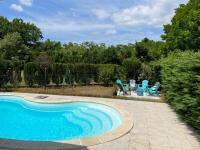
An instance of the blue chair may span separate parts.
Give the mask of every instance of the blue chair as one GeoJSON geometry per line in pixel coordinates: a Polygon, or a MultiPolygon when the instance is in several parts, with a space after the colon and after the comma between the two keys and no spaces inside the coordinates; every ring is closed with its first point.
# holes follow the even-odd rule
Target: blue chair
{"type": "Polygon", "coordinates": [[[139,96],[143,96],[144,94],[144,93],[143,89],[142,84],[139,84],[137,87],[136,92],[138,97],[139,96]]]}
{"type": "Polygon", "coordinates": [[[129,89],[129,85],[127,84],[123,84],[121,80],[117,80],[116,82],[119,88],[123,93],[124,96],[126,93],[126,91],[130,90],[129,89]]]}
{"type": "Polygon", "coordinates": [[[147,80],[143,80],[142,83],[142,88],[144,92],[146,92],[148,88],[148,85],[149,81],[147,80]]]}
{"type": "Polygon", "coordinates": [[[149,81],[147,80],[143,80],[141,85],[140,83],[138,86],[138,87],[142,87],[143,92],[147,92],[148,86],[149,81]]]}
{"type": "Polygon", "coordinates": [[[130,87],[129,87],[131,91],[135,91],[136,89],[136,81],[134,80],[130,80],[130,87]]]}
{"type": "Polygon", "coordinates": [[[149,81],[148,80],[144,80],[143,79],[142,84],[138,84],[137,86],[137,90],[136,91],[138,96],[143,96],[145,91],[146,93],[148,90],[148,85],[149,81]]]}
{"type": "Polygon", "coordinates": [[[154,86],[148,89],[149,94],[153,96],[157,96],[159,88],[160,88],[160,83],[158,82],[156,82],[154,86]]]}

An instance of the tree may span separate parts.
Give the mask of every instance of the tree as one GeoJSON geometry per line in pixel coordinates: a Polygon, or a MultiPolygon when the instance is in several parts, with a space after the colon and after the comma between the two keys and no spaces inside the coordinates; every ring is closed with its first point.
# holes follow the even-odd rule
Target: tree
{"type": "Polygon", "coordinates": [[[53,84],[54,82],[57,86],[57,87],[63,82],[66,70],[64,65],[60,63],[56,63],[52,65],[52,78],[53,84]]]}
{"type": "Polygon", "coordinates": [[[37,84],[38,78],[39,74],[38,76],[39,71],[38,73],[39,68],[37,64],[32,62],[28,62],[30,63],[25,64],[24,69],[24,77],[26,84],[30,87],[32,87],[36,82],[37,84]]]}
{"type": "Polygon", "coordinates": [[[147,62],[147,63],[151,61],[154,61],[160,59],[163,53],[163,47],[164,43],[160,41],[154,41],[147,38],[144,38],[142,41],[138,42],[136,42],[135,47],[135,52],[136,50],[135,54],[138,59],[143,62],[147,62]]]}
{"type": "Polygon", "coordinates": [[[27,45],[31,46],[36,44],[43,36],[41,31],[38,27],[31,23],[27,23],[25,22],[21,19],[16,18],[11,21],[10,22],[7,18],[1,17],[0,18],[0,39],[7,35],[8,34],[16,32],[18,32],[20,35],[24,44],[27,45]]]}
{"type": "Polygon", "coordinates": [[[186,50],[190,50],[188,49],[195,51],[199,49],[200,49],[200,2],[199,0],[190,0],[186,5],[182,4],[176,11],[175,15],[171,21],[171,23],[166,25],[164,25],[164,30],[165,34],[161,36],[163,40],[167,41],[166,42],[166,50],[169,51],[174,51],[178,49],[182,50],[182,51],[186,50]]]}
{"type": "Polygon", "coordinates": [[[12,75],[12,65],[10,61],[4,60],[0,60],[0,88],[5,86],[10,80],[12,75]]]}
{"type": "Polygon", "coordinates": [[[28,23],[25,22],[21,19],[19,19],[15,18],[15,20],[14,18],[12,22],[11,20],[11,28],[10,26],[11,32],[16,32],[20,33],[21,36],[24,44],[30,46],[35,44],[43,37],[42,34],[41,30],[36,26],[33,24],[28,22],[28,23]]]}
{"type": "Polygon", "coordinates": [[[7,35],[8,32],[9,34],[10,27],[10,23],[8,19],[4,17],[0,16],[0,39],[1,39],[6,35],[7,35]]]}
{"type": "Polygon", "coordinates": [[[105,64],[120,64],[121,63],[120,60],[119,56],[119,52],[116,48],[115,46],[111,46],[109,47],[102,52],[102,58],[103,56],[102,61],[103,59],[102,63],[105,64]]]}
{"type": "Polygon", "coordinates": [[[52,41],[49,39],[45,40],[47,41],[37,42],[38,43],[34,46],[35,50],[36,50],[40,52],[44,51],[47,52],[51,52],[58,51],[62,49],[62,46],[60,42],[52,41]]]}
{"type": "Polygon", "coordinates": [[[141,64],[141,63],[136,57],[132,57],[132,58],[125,59],[123,62],[122,66],[126,74],[126,78],[129,79],[137,79],[138,75],[139,75],[139,71],[141,64]]]}
{"type": "Polygon", "coordinates": [[[4,37],[1,41],[0,39],[0,52],[4,54],[5,59],[14,60],[24,60],[26,59],[25,56],[28,55],[28,48],[27,46],[23,44],[22,38],[18,32],[13,32],[15,33],[10,33],[5,36],[4,37]]]}

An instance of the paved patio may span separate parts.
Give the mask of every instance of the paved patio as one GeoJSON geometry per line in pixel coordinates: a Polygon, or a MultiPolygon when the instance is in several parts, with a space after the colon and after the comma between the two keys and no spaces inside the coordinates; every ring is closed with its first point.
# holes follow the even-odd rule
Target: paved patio
{"type": "MultiPolygon", "coordinates": [[[[133,101],[113,99],[99,98],[83,98],[88,99],[92,101],[99,100],[108,102],[113,103],[122,107],[129,112],[134,122],[134,126],[131,132],[118,139],[103,144],[87,147],[81,148],[81,150],[200,150],[200,144],[196,138],[192,130],[189,129],[184,123],[179,120],[177,116],[169,106],[165,103],[150,102],[138,101],[133,101]]],[[[70,99],[68,98],[75,99],[80,99],[84,97],[80,97],[58,96],[52,95],[48,97],[50,100],[57,99],[64,100],[65,98],[70,99]]],[[[35,96],[39,95],[29,94],[17,94],[20,95],[35,96]]]]}

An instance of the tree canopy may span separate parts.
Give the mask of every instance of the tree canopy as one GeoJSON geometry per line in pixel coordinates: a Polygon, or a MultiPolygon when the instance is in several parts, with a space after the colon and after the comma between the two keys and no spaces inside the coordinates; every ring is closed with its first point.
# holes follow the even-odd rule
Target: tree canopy
{"type": "Polygon", "coordinates": [[[200,49],[200,1],[198,0],[191,0],[186,4],[184,4],[180,5],[180,7],[176,9],[175,15],[172,20],[170,24],[164,25],[164,30],[165,34],[162,35],[162,39],[166,41],[166,50],[169,51],[173,51],[178,50],[178,49],[183,51],[187,50],[191,50],[196,51],[200,49]]]}
{"type": "Polygon", "coordinates": [[[0,16],[0,39],[5,38],[3,37],[10,33],[17,32],[19,33],[22,39],[23,43],[30,46],[35,44],[40,40],[43,38],[42,33],[40,29],[36,26],[34,24],[25,22],[21,19],[16,18],[11,21],[10,22],[7,18],[3,17],[0,16]]]}

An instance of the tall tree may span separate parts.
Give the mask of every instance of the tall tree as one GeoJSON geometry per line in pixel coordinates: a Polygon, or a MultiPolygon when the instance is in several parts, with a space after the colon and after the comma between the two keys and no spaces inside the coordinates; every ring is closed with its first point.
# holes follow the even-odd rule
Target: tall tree
{"type": "Polygon", "coordinates": [[[10,28],[10,23],[8,19],[4,17],[0,16],[0,39],[1,39],[9,32],[10,28]]]}
{"type": "Polygon", "coordinates": [[[29,45],[33,45],[37,43],[42,37],[42,33],[38,27],[33,24],[28,22],[28,23],[25,22],[21,19],[16,19],[18,18],[14,19],[13,20],[11,23],[11,32],[16,32],[20,33],[21,36],[23,40],[24,44],[29,45]]]}
{"type": "Polygon", "coordinates": [[[0,39],[2,38],[9,33],[18,32],[22,38],[24,44],[31,46],[32,45],[36,44],[38,41],[42,39],[42,33],[40,29],[36,26],[34,24],[25,22],[21,19],[16,18],[11,21],[8,20],[8,19],[1,16],[0,17],[0,39]]]}
{"type": "Polygon", "coordinates": [[[175,15],[171,21],[171,23],[164,26],[164,30],[165,34],[163,36],[162,34],[162,39],[166,41],[166,50],[170,51],[174,51],[178,49],[183,50],[188,50],[190,49],[195,51],[199,49],[200,49],[200,4],[200,0],[190,0],[186,5],[182,4],[176,11],[175,15]]]}
{"type": "Polygon", "coordinates": [[[4,37],[1,41],[0,39],[0,52],[4,54],[5,59],[14,60],[26,60],[26,55],[27,57],[29,53],[28,52],[28,47],[25,45],[24,45],[21,37],[19,33],[15,32],[14,33],[10,33],[5,36],[4,37]]]}

